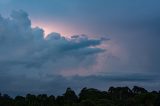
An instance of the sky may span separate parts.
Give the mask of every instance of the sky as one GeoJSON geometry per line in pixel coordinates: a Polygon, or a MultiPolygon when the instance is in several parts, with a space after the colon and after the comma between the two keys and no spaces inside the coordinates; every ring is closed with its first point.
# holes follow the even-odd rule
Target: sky
{"type": "Polygon", "coordinates": [[[84,87],[93,87],[102,90],[106,90],[111,86],[127,86],[131,87],[135,85],[141,86],[149,90],[159,90],[160,88],[160,43],[159,44],[160,38],[160,1],[158,0],[0,0],[0,92],[12,95],[24,95],[27,93],[32,93],[36,94],[43,93],[58,95],[63,93],[67,87],[71,87],[77,92],[84,87]]]}

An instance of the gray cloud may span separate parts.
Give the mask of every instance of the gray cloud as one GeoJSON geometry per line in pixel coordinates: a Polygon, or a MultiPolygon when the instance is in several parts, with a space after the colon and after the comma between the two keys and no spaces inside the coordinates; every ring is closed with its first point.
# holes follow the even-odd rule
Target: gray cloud
{"type": "Polygon", "coordinates": [[[160,80],[157,76],[158,75],[142,74],[138,73],[136,74],[128,74],[112,75],[114,74],[106,75],[102,75],[80,76],[76,75],[78,76],[65,77],[58,75],[48,75],[47,77],[35,78],[30,78],[24,75],[22,76],[16,76],[0,75],[1,90],[2,92],[12,94],[10,95],[14,96],[18,94],[20,95],[24,95],[27,93],[32,93],[36,94],[43,93],[58,95],[63,94],[65,90],[67,87],[71,87],[78,92],[84,87],[92,87],[103,90],[107,90],[110,86],[127,86],[132,87],[133,85],[144,86],[149,90],[158,90],[159,88],[159,83],[156,83],[159,79],[160,80]],[[153,83],[151,82],[155,81],[155,83],[153,83]]]}
{"type": "MultiPolygon", "coordinates": [[[[43,29],[38,27],[32,28],[31,25],[31,21],[28,17],[27,13],[21,10],[19,11],[13,11],[10,18],[4,18],[0,15],[0,80],[1,84],[0,86],[0,90],[6,92],[13,94],[23,94],[29,92],[33,92],[33,93],[46,91],[49,93],[53,88],[58,90],[61,88],[66,88],[69,82],[63,77],[59,75],[71,69],[76,71],[76,69],[81,69],[81,67],[85,68],[90,67],[96,63],[98,54],[105,52],[105,49],[96,46],[100,46],[104,40],[104,39],[89,38],[85,35],[75,35],[68,38],[54,32],[47,35],[47,37],[44,37],[44,33],[43,29]]],[[[58,94],[62,90],[56,91],[58,94]]]]}
{"type": "MultiPolygon", "coordinates": [[[[38,27],[32,28],[31,25],[31,21],[28,17],[28,13],[21,11],[14,11],[9,18],[4,18],[0,15],[0,84],[0,91],[9,93],[15,95],[29,93],[27,92],[36,93],[61,94],[68,86],[72,87],[77,91],[81,88],[85,86],[89,87],[93,87],[101,89],[107,89],[110,85],[123,86],[129,86],[138,85],[147,87],[149,89],[159,89],[159,59],[159,40],[158,33],[155,35],[151,35],[155,30],[158,32],[154,27],[159,26],[159,24],[155,22],[156,24],[152,23],[151,19],[147,25],[143,24],[149,21],[146,20],[142,21],[137,21],[129,23],[132,26],[128,27],[126,22],[118,23],[115,29],[116,34],[114,33],[111,40],[105,44],[108,51],[105,53],[106,49],[100,48],[104,46],[103,42],[107,38],[90,38],[85,35],[74,35],[69,38],[63,36],[56,32],[50,33],[45,39],[43,29],[38,27]],[[144,33],[140,33],[136,30],[142,28],[145,29],[144,33]],[[125,23],[121,26],[117,26],[123,23],[125,23]],[[140,26],[137,28],[135,27],[140,26]]],[[[105,25],[101,27],[103,31],[102,32],[106,31],[105,25]]],[[[93,31],[95,34],[98,29],[93,31]]],[[[96,28],[98,26],[93,26],[96,28]]]]}
{"type": "Polygon", "coordinates": [[[85,35],[79,35],[76,37],[67,38],[63,36],[62,36],[58,33],[53,33],[49,34],[45,39],[44,37],[44,33],[43,29],[37,27],[35,28],[31,28],[31,22],[29,18],[27,13],[21,10],[19,11],[13,11],[11,15],[11,18],[7,18],[7,19],[0,17],[0,41],[1,46],[0,50],[1,56],[0,55],[1,70],[8,71],[6,70],[13,71],[14,73],[15,70],[23,73],[24,70],[43,70],[43,74],[46,71],[48,74],[47,70],[55,72],[57,70],[63,70],[68,68],[81,67],[82,67],[86,64],[80,64],[87,60],[87,58],[92,58],[92,61],[88,61],[87,65],[91,65],[95,63],[96,61],[96,55],[105,51],[104,49],[96,47],[102,44],[103,39],[91,39],[89,38],[85,35]]]}

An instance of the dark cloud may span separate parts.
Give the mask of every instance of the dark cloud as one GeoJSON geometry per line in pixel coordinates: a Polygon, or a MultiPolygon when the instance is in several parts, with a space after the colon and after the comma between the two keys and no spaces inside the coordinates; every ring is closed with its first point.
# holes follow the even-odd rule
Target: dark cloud
{"type": "Polygon", "coordinates": [[[92,63],[90,60],[88,64],[92,65],[93,61],[96,61],[96,55],[105,51],[106,50],[96,47],[97,46],[101,45],[103,40],[101,39],[91,39],[89,38],[85,35],[79,35],[75,38],[76,37],[67,38],[63,36],[62,36],[58,33],[53,33],[49,34],[45,39],[44,37],[44,33],[43,29],[37,27],[35,28],[31,28],[31,22],[29,18],[27,13],[21,10],[19,11],[13,11],[10,18],[4,19],[6,18],[0,17],[0,37],[1,45],[0,51],[1,55],[0,58],[0,62],[3,68],[3,69],[0,70],[19,70],[20,72],[24,70],[28,70],[33,69],[35,70],[39,68],[43,69],[43,71],[48,70],[54,71],[55,70],[60,70],[69,68],[73,68],[74,65],[77,64],[76,67],[78,66],[80,67],[84,65],[80,63],[88,58],[88,57],[92,57],[92,63]]]}
{"type": "MultiPolygon", "coordinates": [[[[0,86],[0,90],[6,92],[13,94],[23,94],[29,92],[37,93],[44,92],[50,92],[55,89],[59,90],[61,88],[66,88],[69,84],[74,85],[65,79],[67,78],[61,76],[63,72],[69,71],[70,74],[70,69],[77,73],[76,70],[77,69],[81,70],[82,66],[83,68],[92,67],[96,63],[97,59],[97,55],[106,51],[99,47],[105,39],[88,38],[86,35],[75,35],[71,37],[65,37],[59,34],[54,32],[49,34],[45,37],[43,29],[38,27],[32,28],[31,25],[31,21],[28,17],[27,13],[21,10],[19,11],[13,11],[10,18],[4,18],[0,15],[0,81],[1,85],[0,86]]],[[[62,92],[61,91],[54,91],[57,93],[62,92]]]]}
{"type": "Polygon", "coordinates": [[[83,32],[81,33],[91,32],[88,34],[93,34],[96,39],[91,38],[84,35],[74,35],[69,38],[65,37],[58,33],[50,33],[45,39],[43,29],[38,27],[31,28],[31,21],[28,17],[28,14],[22,11],[14,11],[9,18],[4,18],[0,15],[0,91],[7,92],[14,94],[24,94],[29,92],[38,93],[46,93],[61,94],[66,87],[70,86],[77,90],[85,86],[98,88],[101,89],[105,89],[109,86],[126,86],[126,85],[130,86],[137,85],[144,86],[149,89],[159,89],[160,85],[159,80],[160,72],[159,74],[160,66],[159,67],[160,59],[160,49],[159,44],[160,36],[159,25],[160,27],[159,12],[160,8],[158,0],[151,2],[150,0],[132,1],[123,0],[124,2],[120,1],[114,2],[111,0],[105,0],[99,1],[95,0],[81,1],[83,0],[75,1],[76,0],[65,1],[55,0],[47,2],[43,0],[37,4],[36,0],[25,1],[13,0],[15,2],[11,1],[0,6],[0,11],[6,15],[12,8],[17,9],[23,9],[29,11],[31,14],[31,19],[44,21],[44,22],[51,22],[64,23],[67,29],[71,25],[72,30],[77,29],[83,32]],[[100,38],[99,35],[105,35],[109,33],[111,40],[104,44],[103,42],[107,38],[100,38]]]}
{"type": "Polygon", "coordinates": [[[14,96],[18,94],[20,95],[24,95],[27,93],[32,93],[36,94],[43,93],[59,95],[64,93],[65,89],[68,87],[72,87],[77,92],[84,87],[92,87],[103,90],[107,90],[110,86],[127,86],[131,87],[134,85],[145,86],[149,90],[158,90],[159,84],[160,83],[151,83],[154,81],[156,82],[160,80],[157,76],[158,75],[152,75],[140,73],[136,73],[138,74],[125,74],[115,75],[111,74],[105,75],[101,75],[81,76],[75,76],[65,77],[58,75],[47,75],[47,77],[35,78],[31,78],[24,75],[22,76],[16,76],[0,75],[1,90],[2,92],[12,94],[10,95],[14,96]]]}

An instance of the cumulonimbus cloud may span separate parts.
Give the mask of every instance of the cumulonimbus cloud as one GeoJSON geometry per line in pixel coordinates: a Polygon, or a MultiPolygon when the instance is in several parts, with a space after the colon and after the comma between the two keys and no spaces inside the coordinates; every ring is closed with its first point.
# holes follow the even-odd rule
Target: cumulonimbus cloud
{"type": "Polygon", "coordinates": [[[19,11],[13,11],[10,18],[4,18],[0,16],[0,54],[1,71],[2,69],[4,73],[10,71],[14,73],[16,71],[23,74],[26,69],[29,74],[28,70],[32,70],[32,72],[39,70],[39,74],[41,69],[42,73],[50,71],[52,73],[58,73],[57,70],[63,70],[68,68],[81,67],[87,67],[96,61],[96,55],[105,51],[104,49],[97,47],[98,46],[102,44],[103,39],[91,39],[89,38],[85,35],[76,35],[72,36],[69,38],[67,38],[58,33],[53,32],[53,33],[48,34],[47,37],[44,37],[44,31],[43,29],[38,27],[32,28],[31,25],[31,21],[28,17],[27,13],[21,10],[19,11]]]}
{"type": "MultiPolygon", "coordinates": [[[[101,45],[106,38],[90,38],[85,35],[74,35],[69,38],[67,38],[58,33],[53,32],[44,37],[44,30],[38,27],[32,28],[31,25],[31,21],[28,17],[27,13],[21,10],[12,12],[11,17],[9,18],[4,18],[0,15],[0,90],[7,93],[12,94],[25,94],[29,92],[38,93],[49,93],[58,94],[63,92],[68,86],[76,88],[77,90],[85,86],[93,87],[97,87],[106,89],[108,86],[121,84],[119,85],[145,84],[152,87],[155,83],[151,85],[147,83],[148,81],[153,82],[157,81],[156,86],[159,87],[159,79],[157,76],[148,74],[144,75],[134,74],[125,74],[124,76],[122,70],[116,66],[114,61],[111,61],[111,64],[109,64],[105,61],[103,62],[104,66],[103,70],[106,70],[109,66],[115,68],[120,71],[116,73],[110,73],[113,75],[106,75],[102,74],[81,76],[79,74],[83,73],[82,69],[88,69],[89,66],[96,68],[97,64],[97,58],[100,53],[104,53],[105,49],[101,48],[101,45]],[[68,74],[72,76],[65,76],[62,74],[68,74]],[[122,72],[122,75],[118,74],[122,72]]],[[[90,71],[91,75],[94,70],[93,70],[90,71]]],[[[101,56],[100,60],[105,57],[101,56]]]]}

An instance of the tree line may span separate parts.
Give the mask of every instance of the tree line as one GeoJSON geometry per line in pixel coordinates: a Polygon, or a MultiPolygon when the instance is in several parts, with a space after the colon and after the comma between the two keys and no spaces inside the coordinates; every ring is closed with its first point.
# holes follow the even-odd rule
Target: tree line
{"type": "Polygon", "coordinates": [[[13,98],[6,94],[3,94],[3,96],[0,92],[0,106],[160,106],[160,90],[159,92],[155,91],[149,92],[145,89],[141,87],[135,86],[131,89],[128,87],[111,87],[107,90],[109,91],[101,91],[97,89],[91,88],[84,88],[80,91],[79,95],[75,95],[77,94],[71,88],[67,88],[64,94],[60,96],[56,96],[56,97],[53,95],[48,96],[47,94],[42,94],[38,95],[28,94],[25,96],[17,96],[13,98]]]}

